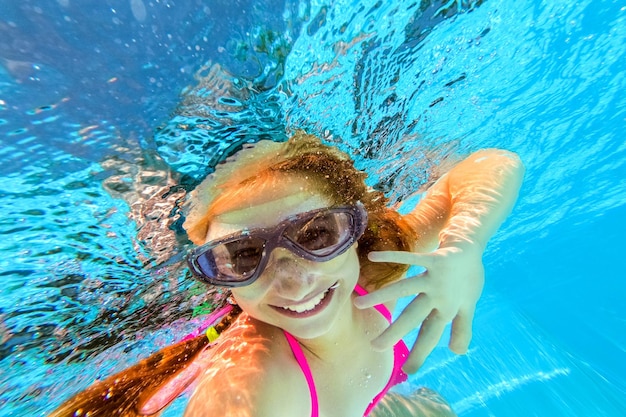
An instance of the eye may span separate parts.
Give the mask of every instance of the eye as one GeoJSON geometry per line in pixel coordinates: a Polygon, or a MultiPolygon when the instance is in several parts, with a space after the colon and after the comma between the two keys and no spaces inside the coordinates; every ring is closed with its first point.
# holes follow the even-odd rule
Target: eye
{"type": "Polygon", "coordinates": [[[264,247],[264,242],[256,239],[247,239],[233,242],[231,242],[225,245],[229,255],[229,263],[234,271],[240,274],[245,274],[250,272],[257,267],[262,256],[264,247]]]}
{"type": "Polygon", "coordinates": [[[303,247],[309,250],[316,250],[323,249],[336,244],[337,242],[337,236],[336,223],[332,217],[328,216],[323,216],[312,219],[303,225],[302,225],[293,238],[294,242],[303,247]]]}
{"type": "Polygon", "coordinates": [[[238,261],[244,261],[247,259],[255,258],[259,256],[261,252],[258,247],[250,247],[248,248],[241,248],[231,252],[231,259],[238,261]]]}

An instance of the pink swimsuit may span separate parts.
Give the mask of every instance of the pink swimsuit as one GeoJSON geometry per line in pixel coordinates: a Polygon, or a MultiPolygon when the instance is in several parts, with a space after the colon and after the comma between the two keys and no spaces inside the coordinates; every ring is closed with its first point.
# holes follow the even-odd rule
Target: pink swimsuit
{"type": "MultiPolygon", "coordinates": [[[[391,376],[386,386],[372,401],[364,414],[366,417],[392,386],[406,381],[407,376],[401,369],[407,359],[409,352],[407,347],[401,339],[394,347],[394,364],[391,376]]],[[[291,334],[284,332],[296,360],[300,366],[306,379],[310,393],[312,406],[311,417],[319,417],[319,407],[317,394],[314,380],[309,366],[301,346],[298,342],[291,334]]],[[[391,312],[383,305],[381,304],[374,307],[380,313],[391,323],[392,317],[391,312]]],[[[359,295],[366,295],[368,291],[357,285],[354,291],[359,295]]]]}

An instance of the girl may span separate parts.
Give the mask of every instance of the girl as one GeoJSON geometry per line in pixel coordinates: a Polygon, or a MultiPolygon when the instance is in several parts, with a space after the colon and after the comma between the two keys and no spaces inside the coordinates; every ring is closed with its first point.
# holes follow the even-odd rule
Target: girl
{"type": "MultiPolygon", "coordinates": [[[[199,246],[189,254],[189,266],[196,279],[231,290],[233,308],[219,327],[207,333],[210,340],[222,333],[214,344],[203,335],[186,341],[88,389],[61,407],[54,415],[103,411],[96,398],[108,393],[112,413],[124,415],[150,415],[158,412],[194,381],[198,383],[186,409],[186,416],[340,416],[384,415],[414,415],[421,401],[396,401],[387,395],[385,404],[377,406],[390,387],[406,379],[406,372],[415,372],[436,345],[447,323],[452,321],[451,350],[463,354],[469,346],[474,309],[483,287],[482,254],[487,242],[510,211],[516,199],[524,169],[516,155],[501,150],[485,150],[473,154],[437,181],[412,212],[403,216],[387,206],[385,196],[365,186],[365,174],[355,169],[348,156],[322,144],[317,138],[298,132],[286,143],[263,141],[238,153],[235,158],[222,165],[193,192],[185,227],[191,240],[199,246]],[[396,299],[417,294],[392,325],[390,321],[396,299]],[[410,352],[400,338],[421,325],[417,341],[410,352]],[[422,265],[427,271],[416,276],[400,279],[411,265],[422,265]]],[[[434,400],[430,408],[450,415],[451,411],[434,400]]]]}

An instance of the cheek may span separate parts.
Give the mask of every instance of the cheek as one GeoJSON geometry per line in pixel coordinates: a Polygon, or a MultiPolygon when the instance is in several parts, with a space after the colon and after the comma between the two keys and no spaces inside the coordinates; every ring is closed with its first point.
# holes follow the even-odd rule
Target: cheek
{"type": "Polygon", "coordinates": [[[250,308],[257,304],[261,297],[259,291],[254,290],[254,283],[250,286],[239,288],[233,288],[231,291],[234,298],[238,305],[245,310],[250,308]]]}
{"type": "Polygon", "coordinates": [[[320,268],[324,273],[331,274],[340,274],[346,277],[354,275],[358,276],[360,272],[360,265],[357,253],[356,248],[352,248],[338,257],[327,262],[320,263],[320,268]]]}
{"type": "Polygon", "coordinates": [[[259,308],[260,304],[259,299],[250,294],[246,291],[232,291],[233,298],[239,307],[251,317],[259,320],[264,321],[262,316],[259,312],[259,308]]]}

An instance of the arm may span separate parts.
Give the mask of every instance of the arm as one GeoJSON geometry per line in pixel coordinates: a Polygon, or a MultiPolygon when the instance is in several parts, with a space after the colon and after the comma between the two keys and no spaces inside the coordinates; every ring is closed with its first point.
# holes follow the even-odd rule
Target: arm
{"type": "Polygon", "coordinates": [[[457,353],[465,353],[471,339],[471,328],[475,306],[481,294],[484,280],[482,254],[488,241],[512,209],[520,188],[524,170],[522,163],[514,153],[498,150],[482,150],[471,155],[438,180],[414,210],[405,217],[417,233],[418,239],[413,252],[372,252],[369,256],[371,261],[401,263],[426,267],[426,272],[391,284],[366,296],[356,298],[355,305],[359,308],[366,308],[384,302],[394,301],[405,296],[418,295],[391,326],[371,343],[379,350],[388,349],[406,334],[421,325],[418,339],[404,368],[408,372],[416,371],[438,342],[447,323],[452,321],[452,332],[449,348],[457,353]]]}
{"type": "Polygon", "coordinates": [[[484,251],[487,242],[510,212],[514,205],[522,182],[524,168],[517,154],[501,150],[489,149],[475,152],[442,177],[431,187],[415,209],[406,217],[418,233],[419,238],[415,250],[427,251],[440,247],[475,245],[484,251]]]}

